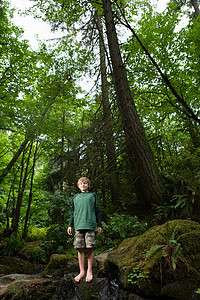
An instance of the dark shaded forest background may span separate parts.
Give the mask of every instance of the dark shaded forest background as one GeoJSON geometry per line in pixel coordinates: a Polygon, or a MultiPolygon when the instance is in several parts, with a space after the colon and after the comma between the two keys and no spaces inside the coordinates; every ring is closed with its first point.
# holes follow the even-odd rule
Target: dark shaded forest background
{"type": "Polygon", "coordinates": [[[13,24],[13,11],[8,0],[0,2],[0,137],[0,231],[7,244],[2,249],[4,254],[11,255],[27,240],[42,240],[45,245],[45,251],[62,253],[66,252],[66,243],[72,242],[66,231],[68,222],[71,197],[78,192],[76,185],[77,179],[82,176],[90,177],[92,183],[91,190],[97,192],[101,209],[105,236],[99,239],[99,245],[102,250],[114,247],[125,237],[140,234],[151,226],[172,219],[181,218],[199,221],[200,181],[200,144],[199,127],[200,121],[199,110],[200,88],[200,36],[199,1],[181,0],[171,0],[164,11],[159,14],[151,1],[107,1],[71,1],[31,0],[33,7],[25,12],[50,23],[53,31],[62,30],[64,36],[47,43],[41,42],[38,50],[32,50],[28,41],[23,39],[23,30],[13,24]],[[95,84],[87,94],[81,87],[81,82],[86,82],[89,77],[95,84]]]}

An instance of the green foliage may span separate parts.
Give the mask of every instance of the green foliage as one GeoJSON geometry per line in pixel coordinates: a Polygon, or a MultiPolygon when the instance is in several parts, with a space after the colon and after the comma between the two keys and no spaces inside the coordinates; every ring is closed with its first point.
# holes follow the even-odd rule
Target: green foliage
{"type": "Polygon", "coordinates": [[[64,194],[60,192],[55,193],[57,194],[50,194],[49,196],[49,200],[50,206],[48,212],[49,218],[48,223],[51,224],[55,224],[59,223],[59,219],[62,218],[63,220],[63,224],[67,220],[69,216],[69,212],[71,203],[71,199],[68,198],[67,195],[64,194]]]}
{"type": "Polygon", "coordinates": [[[48,261],[49,257],[47,257],[47,253],[45,251],[40,245],[40,241],[35,241],[37,242],[32,242],[26,243],[19,253],[20,256],[24,258],[33,263],[44,263],[48,261]]]}
{"type": "Polygon", "coordinates": [[[41,240],[45,240],[46,238],[47,232],[49,228],[50,227],[40,228],[39,228],[35,226],[31,228],[31,231],[30,228],[27,236],[27,240],[32,241],[41,240]]]}
{"type": "Polygon", "coordinates": [[[1,245],[2,250],[2,254],[5,256],[12,256],[16,255],[23,246],[25,242],[24,240],[19,237],[17,237],[13,234],[9,237],[4,239],[3,246],[1,245]]]}
{"type": "Polygon", "coordinates": [[[200,294],[200,288],[198,288],[195,292],[195,293],[200,294]]]}
{"type": "Polygon", "coordinates": [[[105,250],[111,250],[116,247],[121,243],[123,239],[130,237],[139,235],[143,233],[147,230],[147,224],[145,223],[141,223],[138,218],[137,216],[133,216],[129,215],[114,213],[113,215],[109,215],[107,222],[103,222],[103,234],[99,235],[97,238],[97,247],[96,252],[100,250],[98,249],[105,250]]]}
{"type": "Polygon", "coordinates": [[[199,181],[200,176],[198,158],[198,151],[190,157],[185,158],[185,157],[179,158],[179,160],[173,167],[174,169],[172,173],[165,172],[165,175],[163,181],[165,184],[165,190],[164,192],[165,202],[163,206],[154,205],[154,221],[159,220],[166,221],[169,217],[170,219],[177,218],[190,218],[196,213],[195,210],[198,209],[198,201],[200,194],[199,188],[200,180],[199,181]]]}
{"type": "Polygon", "coordinates": [[[67,230],[67,226],[65,225],[61,226],[57,225],[52,225],[48,230],[47,232],[46,239],[41,245],[45,250],[48,254],[48,256],[49,256],[54,253],[66,253],[66,251],[69,247],[70,243],[72,240],[72,238],[68,235],[67,230]]]}
{"type": "Polygon", "coordinates": [[[140,270],[138,267],[134,267],[136,268],[133,268],[131,273],[128,275],[127,279],[128,283],[132,284],[133,285],[137,284],[138,280],[143,279],[147,279],[149,276],[149,272],[140,270]]]}
{"type": "MultiPolygon", "coordinates": [[[[68,195],[74,194],[77,177],[83,173],[88,173],[97,184],[106,215],[114,210],[110,198],[110,173],[107,169],[104,128],[101,126],[103,118],[101,106],[101,90],[97,84],[95,97],[85,96],[79,85],[87,73],[95,78],[100,60],[95,56],[96,50],[97,30],[95,26],[94,13],[90,2],[72,1],[33,0],[36,15],[51,23],[53,29],[66,28],[63,38],[48,46],[41,43],[39,51],[32,51],[27,41],[22,38],[23,30],[13,24],[12,15],[7,1],[3,1],[0,28],[0,136],[0,173],[7,166],[20,146],[25,137],[38,138],[39,146],[33,185],[33,197],[29,217],[29,228],[35,228],[28,235],[29,239],[45,239],[46,229],[37,228],[54,224],[49,231],[47,245],[50,251],[65,252],[65,241],[71,241],[64,231],[60,232],[58,223],[65,223],[69,215],[70,200],[60,192],[62,179],[64,190],[68,195]],[[63,120],[64,111],[67,119],[63,120]]],[[[199,128],[184,105],[180,104],[175,96],[171,92],[134,37],[130,36],[121,46],[131,88],[140,118],[144,125],[145,131],[162,176],[165,187],[163,194],[165,203],[161,206],[155,206],[154,221],[183,217],[192,218],[199,201],[200,171],[199,157],[200,151],[199,128]]],[[[199,70],[200,44],[199,35],[200,21],[192,19],[180,29],[182,14],[181,10],[175,10],[174,4],[170,3],[162,14],[156,12],[150,1],[122,1],[117,2],[128,20],[137,30],[138,35],[147,49],[171,83],[178,94],[182,96],[188,106],[197,114],[199,107],[200,74],[199,70]]],[[[139,206],[135,194],[133,174],[124,149],[125,140],[111,80],[109,86],[113,131],[117,153],[117,163],[120,170],[118,183],[124,188],[121,192],[124,209],[128,212],[130,207],[139,206]]],[[[111,249],[117,246],[124,238],[140,234],[146,230],[146,224],[141,224],[137,217],[116,214],[109,215],[104,224],[104,235],[98,237],[97,242],[99,249],[111,249]]],[[[0,213],[1,226],[6,226],[6,206],[11,224],[18,194],[20,178],[20,156],[1,186],[0,213]]],[[[30,185],[30,176],[28,176],[21,209],[20,223],[22,229],[26,212],[30,185]]],[[[120,19],[120,13],[113,1],[113,8],[120,19]]],[[[176,257],[181,249],[178,245],[173,245],[177,250],[176,257]]],[[[28,173],[31,174],[32,155],[28,173]]],[[[99,2],[92,7],[99,8],[99,2]]],[[[118,211],[121,211],[121,201],[119,205],[118,211]]],[[[123,31],[122,25],[119,31],[123,31]]]]}
{"type": "Polygon", "coordinates": [[[195,199],[193,196],[192,198],[187,195],[174,195],[172,198],[171,202],[176,204],[173,205],[173,206],[175,210],[180,207],[182,209],[184,209],[187,215],[190,216],[192,212],[192,206],[194,203],[195,199]]]}

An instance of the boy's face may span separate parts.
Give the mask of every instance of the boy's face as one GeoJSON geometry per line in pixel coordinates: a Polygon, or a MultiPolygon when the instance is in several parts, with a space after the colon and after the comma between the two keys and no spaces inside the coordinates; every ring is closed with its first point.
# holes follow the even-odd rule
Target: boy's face
{"type": "Polygon", "coordinates": [[[82,193],[83,192],[88,192],[89,186],[89,184],[88,183],[84,181],[80,181],[78,184],[78,186],[82,193]]]}

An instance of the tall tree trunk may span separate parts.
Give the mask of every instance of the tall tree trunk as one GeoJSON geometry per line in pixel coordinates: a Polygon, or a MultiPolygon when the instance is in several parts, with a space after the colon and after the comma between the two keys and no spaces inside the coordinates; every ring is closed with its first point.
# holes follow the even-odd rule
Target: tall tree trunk
{"type": "Polygon", "coordinates": [[[143,127],[139,119],[133,99],[127,77],[126,70],[122,61],[120,50],[113,18],[112,6],[110,0],[102,0],[106,25],[108,42],[111,59],[112,63],[115,82],[116,93],[118,94],[117,100],[126,139],[127,150],[131,164],[134,168],[136,176],[135,184],[137,197],[141,204],[146,208],[150,208],[151,204],[162,204],[162,186],[158,171],[152,152],[146,139],[143,127]]]}
{"type": "Polygon", "coordinates": [[[9,229],[9,223],[10,225],[9,219],[10,205],[10,199],[13,186],[13,182],[10,187],[9,193],[6,205],[6,224],[7,224],[6,228],[9,229]]]}
{"type": "Polygon", "coordinates": [[[64,176],[64,150],[65,134],[65,124],[66,112],[64,109],[62,119],[63,126],[62,131],[62,142],[61,157],[61,179],[60,188],[61,192],[63,192],[64,176]]]}
{"type": "Polygon", "coordinates": [[[18,158],[24,150],[26,146],[29,141],[29,138],[25,138],[25,140],[24,140],[19,148],[11,160],[8,164],[6,168],[3,169],[1,174],[0,175],[0,185],[1,183],[10,171],[13,166],[17,160],[18,158]]]}
{"type": "Polygon", "coordinates": [[[106,65],[105,52],[103,34],[103,30],[101,14],[97,16],[97,21],[99,33],[100,60],[101,77],[102,85],[102,98],[103,106],[104,124],[106,151],[108,166],[107,168],[110,175],[110,184],[111,196],[112,202],[114,206],[117,206],[118,201],[119,197],[119,188],[118,171],[116,157],[114,142],[113,132],[112,128],[111,113],[109,101],[108,86],[106,70],[106,65]]]}
{"type": "Polygon", "coordinates": [[[20,218],[20,214],[22,202],[23,197],[25,188],[26,187],[28,172],[28,167],[29,165],[32,148],[33,142],[30,144],[30,146],[28,158],[26,163],[26,167],[25,172],[24,171],[24,161],[26,149],[24,149],[24,150],[21,163],[21,172],[19,188],[18,194],[17,205],[16,203],[15,219],[13,229],[13,231],[16,235],[18,231],[18,227],[20,218]],[[22,174],[24,173],[24,175],[22,174]]]}
{"type": "Polygon", "coordinates": [[[199,131],[197,127],[192,123],[190,119],[188,121],[188,126],[187,124],[189,132],[189,133],[194,146],[197,148],[200,147],[200,140],[199,131]]]}
{"type": "Polygon", "coordinates": [[[33,182],[35,169],[37,153],[38,149],[38,141],[37,139],[36,148],[34,154],[32,170],[30,185],[29,197],[28,204],[26,212],[24,227],[22,238],[25,239],[27,235],[28,229],[28,223],[30,212],[31,205],[32,201],[33,182]]]}
{"type": "Polygon", "coordinates": [[[15,187],[13,183],[12,195],[13,193],[12,197],[13,201],[12,202],[12,220],[11,227],[13,230],[15,218],[15,201],[16,203],[15,194],[15,187]]]}
{"type": "Polygon", "coordinates": [[[196,0],[191,0],[192,6],[194,7],[195,13],[195,18],[197,18],[199,16],[200,12],[200,10],[198,4],[196,0]]]}

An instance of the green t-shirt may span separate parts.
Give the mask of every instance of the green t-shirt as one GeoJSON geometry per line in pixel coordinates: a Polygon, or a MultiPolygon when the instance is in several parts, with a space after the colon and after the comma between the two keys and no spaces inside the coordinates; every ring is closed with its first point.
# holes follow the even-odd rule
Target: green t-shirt
{"type": "Polygon", "coordinates": [[[71,205],[70,218],[69,223],[69,227],[74,227],[75,231],[76,230],[84,229],[95,230],[97,223],[97,227],[102,227],[100,210],[98,202],[98,198],[96,193],[87,192],[83,192],[75,195],[72,200],[71,205]]]}

